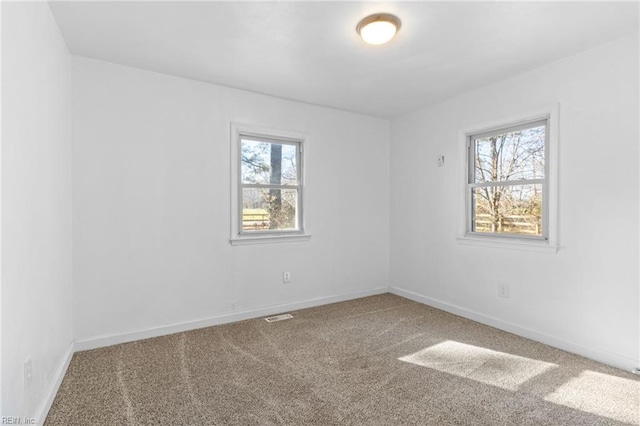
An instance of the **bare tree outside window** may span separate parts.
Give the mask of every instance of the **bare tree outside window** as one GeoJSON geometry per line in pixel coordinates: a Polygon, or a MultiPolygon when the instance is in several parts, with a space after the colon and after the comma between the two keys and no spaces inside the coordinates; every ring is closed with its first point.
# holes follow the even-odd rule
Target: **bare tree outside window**
{"type": "Polygon", "coordinates": [[[511,234],[543,237],[546,120],[527,125],[470,137],[469,152],[470,163],[469,180],[471,191],[471,231],[479,233],[511,234]]]}
{"type": "Polygon", "coordinates": [[[297,210],[299,193],[298,184],[298,165],[299,143],[279,143],[263,140],[247,139],[241,139],[241,175],[242,197],[242,231],[291,230],[298,230],[297,210]]]}

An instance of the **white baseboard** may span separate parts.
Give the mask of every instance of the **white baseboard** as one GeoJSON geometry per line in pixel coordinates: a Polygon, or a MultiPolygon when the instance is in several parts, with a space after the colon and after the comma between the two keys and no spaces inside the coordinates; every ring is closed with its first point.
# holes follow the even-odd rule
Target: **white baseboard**
{"type": "Polygon", "coordinates": [[[163,326],[103,336],[77,341],[74,346],[76,352],[103,347],[182,332],[212,326],[272,315],[288,311],[297,310],[339,302],[380,294],[389,292],[387,286],[374,289],[361,291],[353,293],[317,298],[299,302],[294,302],[234,313],[216,316],[208,318],[163,326]]]}
{"type": "Polygon", "coordinates": [[[422,295],[414,292],[395,287],[389,287],[389,292],[408,299],[493,327],[542,343],[612,366],[628,371],[633,371],[634,367],[640,364],[638,360],[612,352],[600,349],[592,348],[564,340],[564,339],[542,333],[505,321],[489,316],[458,306],[422,295]]]}
{"type": "Polygon", "coordinates": [[[270,306],[262,308],[158,327],[93,338],[72,343],[56,373],[55,379],[37,413],[36,421],[39,426],[43,424],[54,400],[71,360],[73,353],[128,342],[244,320],[334,303],[380,294],[391,293],[472,320],[509,332],[579,355],[628,371],[640,364],[638,360],[604,350],[587,347],[501,320],[442,301],[424,296],[414,292],[395,287],[379,288],[352,293],[312,299],[304,301],[270,306]]]}
{"type": "Polygon", "coordinates": [[[37,425],[43,425],[51,407],[68,368],[75,351],[73,342],[71,342],[67,351],[54,376],[54,380],[49,389],[36,414],[35,420],[37,425]]]}

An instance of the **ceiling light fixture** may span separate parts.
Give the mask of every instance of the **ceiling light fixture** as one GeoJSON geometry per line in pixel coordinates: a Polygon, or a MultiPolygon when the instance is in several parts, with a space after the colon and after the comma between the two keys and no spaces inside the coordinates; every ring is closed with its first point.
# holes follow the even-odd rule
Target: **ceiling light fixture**
{"type": "Polygon", "coordinates": [[[374,14],[366,17],[361,20],[356,27],[356,31],[365,42],[374,45],[380,45],[386,43],[392,39],[400,28],[401,24],[400,19],[393,15],[381,13],[383,14],[374,14]]]}

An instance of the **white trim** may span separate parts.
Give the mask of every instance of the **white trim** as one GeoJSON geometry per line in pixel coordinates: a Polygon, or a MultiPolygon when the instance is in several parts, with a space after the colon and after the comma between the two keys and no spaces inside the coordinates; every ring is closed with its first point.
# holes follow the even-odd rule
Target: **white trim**
{"type": "Polygon", "coordinates": [[[78,341],[71,343],[55,375],[55,380],[36,414],[36,424],[40,426],[44,423],[70,363],[74,353],[124,343],[182,332],[212,326],[277,314],[287,311],[293,311],[387,293],[391,293],[435,308],[536,341],[628,371],[633,371],[634,366],[640,364],[638,360],[601,349],[591,348],[533,330],[461,307],[396,287],[390,286],[333,296],[310,299],[305,301],[276,305],[230,314],[221,315],[204,319],[151,328],[129,332],[109,335],[78,341]]]}
{"type": "Polygon", "coordinates": [[[300,235],[309,236],[309,225],[306,198],[306,163],[305,158],[307,154],[309,137],[307,133],[279,129],[234,122],[230,122],[230,147],[231,169],[230,186],[231,223],[230,244],[236,245],[264,243],[304,241],[309,238],[292,238],[290,234],[269,233],[268,238],[264,236],[257,236],[253,234],[242,233],[239,225],[241,199],[238,178],[240,170],[240,135],[259,137],[276,140],[291,141],[299,145],[299,162],[298,166],[299,180],[297,187],[299,188],[298,205],[298,212],[300,235]]]}
{"type": "Polygon", "coordinates": [[[551,245],[545,240],[529,238],[530,241],[524,238],[515,238],[511,239],[498,237],[474,237],[468,235],[468,236],[456,238],[459,244],[484,247],[528,251],[543,253],[553,254],[557,253],[560,248],[559,246],[551,245]]]}
{"type": "Polygon", "coordinates": [[[297,242],[310,241],[311,235],[307,234],[288,234],[278,235],[270,234],[265,236],[246,236],[235,238],[231,238],[230,241],[231,245],[235,246],[242,245],[264,244],[273,243],[282,243],[297,242]]]}
{"type": "Polygon", "coordinates": [[[457,241],[462,244],[491,247],[520,249],[556,253],[560,247],[558,239],[558,220],[559,216],[558,205],[559,133],[559,104],[553,104],[523,113],[501,118],[459,130],[459,157],[461,162],[459,177],[460,182],[458,186],[461,190],[458,209],[458,234],[457,241]],[[467,144],[469,136],[479,134],[486,133],[499,128],[512,127],[541,120],[548,119],[548,139],[546,143],[547,167],[545,179],[547,180],[547,196],[545,210],[547,223],[542,225],[547,227],[548,237],[543,243],[531,244],[524,239],[514,238],[501,238],[501,236],[487,235],[468,235],[467,231],[468,225],[468,190],[467,174],[469,170],[469,164],[467,144]]]}
{"type": "Polygon", "coordinates": [[[387,293],[388,287],[381,287],[352,293],[311,299],[304,301],[275,305],[235,313],[220,315],[203,319],[144,329],[92,338],[75,342],[75,352],[88,350],[150,338],[188,331],[201,328],[213,326],[278,314],[283,312],[303,309],[376,295],[387,293]]]}
{"type": "Polygon", "coordinates": [[[520,180],[504,181],[485,182],[477,183],[471,183],[467,184],[469,188],[497,187],[498,186],[514,186],[534,184],[544,184],[546,179],[518,179],[520,180]]]}
{"type": "Polygon", "coordinates": [[[76,351],[74,343],[72,341],[65,355],[54,376],[54,380],[49,389],[44,400],[42,401],[38,410],[37,410],[35,419],[37,425],[43,425],[56,396],[60,386],[66,373],[74,353],[76,351]]]}
{"type": "Polygon", "coordinates": [[[513,125],[505,124],[507,125],[497,126],[488,131],[480,133],[474,131],[472,135],[472,142],[479,139],[484,139],[493,136],[498,136],[506,133],[510,133],[535,127],[539,127],[543,125],[547,126],[547,116],[541,117],[542,118],[532,120],[516,118],[514,121],[518,124],[513,125]]]}
{"type": "Polygon", "coordinates": [[[388,292],[429,306],[508,332],[554,347],[612,366],[628,371],[632,371],[634,366],[638,365],[638,360],[622,355],[602,349],[588,347],[553,336],[535,331],[513,323],[499,319],[446,302],[435,299],[407,290],[391,286],[388,292]]]}

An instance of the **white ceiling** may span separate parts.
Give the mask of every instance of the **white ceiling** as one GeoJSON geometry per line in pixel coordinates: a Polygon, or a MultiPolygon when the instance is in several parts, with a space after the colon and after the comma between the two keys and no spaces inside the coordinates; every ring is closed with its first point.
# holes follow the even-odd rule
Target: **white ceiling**
{"type": "Polygon", "coordinates": [[[386,3],[354,2],[74,2],[52,2],[51,8],[72,53],[111,62],[330,107],[390,118],[590,48],[638,30],[638,4],[634,2],[399,2],[386,3]],[[375,12],[394,12],[402,21],[402,29],[391,43],[381,46],[370,46],[361,41],[354,30],[360,18],[375,12]]]}

